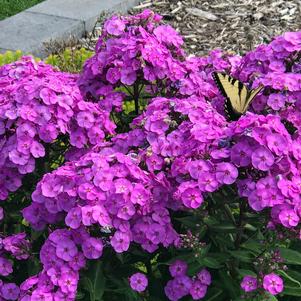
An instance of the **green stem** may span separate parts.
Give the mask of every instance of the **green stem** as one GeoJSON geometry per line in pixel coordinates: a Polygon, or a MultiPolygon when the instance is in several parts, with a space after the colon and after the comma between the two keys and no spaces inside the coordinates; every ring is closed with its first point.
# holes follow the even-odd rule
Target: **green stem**
{"type": "Polygon", "coordinates": [[[241,201],[240,204],[239,209],[240,207],[240,212],[239,216],[238,225],[237,223],[238,230],[235,242],[234,243],[236,249],[238,249],[240,245],[244,230],[244,223],[245,225],[244,219],[244,215],[246,207],[246,203],[243,201],[241,201]]]}
{"type": "Polygon", "coordinates": [[[139,84],[136,84],[135,82],[134,87],[134,96],[133,96],[135,104],[135,114],[138,115],[139,113],[139,93],[140,95],[139,90],[139,84]]]}

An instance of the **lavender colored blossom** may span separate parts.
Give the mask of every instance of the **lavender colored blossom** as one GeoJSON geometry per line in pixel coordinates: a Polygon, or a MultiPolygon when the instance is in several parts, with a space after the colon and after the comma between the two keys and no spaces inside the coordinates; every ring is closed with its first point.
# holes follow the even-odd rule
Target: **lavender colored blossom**
{"type": "Polygon", "coordinates": [[[136,291],[139,292],[143,292],[146,288],[148,285],[148,280],[146,276],[144,274],[140,273],[134,273],[129,279],[131,288],[136,291]]]}
{"type": "Polygon", "coordinates": [[[171,264],[169,268],[169,269],[171,276],[175,277],[178,276],[185,275],[187,271],[188,266],[187,265],[184,261],[181,260],[177,260],[171,264]]]}
{"type": "Polygon", "coordinates": [[[273,295],[276,295],[282,292],[284,288],[283,281],[279,276],[273,273],[267,275],[265,275],[263,279],[263,288],[267,291],[273,295]]]}
{"type": "Polygon", "coordinates": [[[256,277],[250,276],[244,276],[244,277],[240,285],[242,289],[246,292],[250,292],[256,290],[258,287],[258,282],[256,277]]]}

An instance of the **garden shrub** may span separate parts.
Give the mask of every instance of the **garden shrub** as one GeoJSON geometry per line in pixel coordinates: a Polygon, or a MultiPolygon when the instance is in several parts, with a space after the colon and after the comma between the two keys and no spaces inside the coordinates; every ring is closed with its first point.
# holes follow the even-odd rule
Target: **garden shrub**
{"type": "Polygon", "coordinates": [[[56,70],[43,62],[38,63],[29,57],[0,68],[1,132],[1,159],[2,239],[0,296],[4,300],[114,300],[262,300],[300,300],[301,290],[300,216],[301,168],[300,144],[301,32],[287,33],[241,57],[218,50],[211,51],[207,57],[187,57],[182,49],[183,39],[174,29],[161,23],[161,17],[147,10],[137,16],[114,17],[106,21],[93,56],[86,61],[81,74],[71,74],[56,70]],[[237,121],[230,122],[224,114],[224,100],[211,77],[214,71],[227,72],[253,88],[263,85],[263,91],[254,101],[249,111],[237,121]]]}

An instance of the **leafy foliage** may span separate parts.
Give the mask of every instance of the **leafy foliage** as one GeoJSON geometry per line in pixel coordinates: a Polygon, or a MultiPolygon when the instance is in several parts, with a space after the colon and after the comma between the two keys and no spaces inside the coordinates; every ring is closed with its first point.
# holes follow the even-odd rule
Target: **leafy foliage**
{"type": "MultiPolygon", "coordinates": [[[[0,98],[3,105],[0,111],[1,125],[0,196],[3,201],[4,216],[1,224],[3,243],[0,271],[3,281],[0,286],[1,299],[10,300],[123,300],[197,300],[214,301],[263,300],[296,301],[301,297],[300,244],[300,139],[299,134],[301,33],[288,33],[240,58],[215,49],[206,57],[187,58],[181,47],[183,42],[179,34],[170,27],[160,23],[161,18],[150,11],[131,17],[113,17],[106,22],[93,56],[84,50],[72,54],[68,49],[63,55],[48,57],[47,62],[72,73],[78,71],[86,59],[81,75],[63,72],[28,57],[0,68],[1,87],[0,98]],[[224,101],[212,79],[212,71],[224,71],[255,87],[263,85],[263,92],[252,104],[252,110],[235,122],[227,122],[222,108],[224,101]]],[[[16,57],[11,53],[3,56],[2,61],[9,62],[16,57]]]]}

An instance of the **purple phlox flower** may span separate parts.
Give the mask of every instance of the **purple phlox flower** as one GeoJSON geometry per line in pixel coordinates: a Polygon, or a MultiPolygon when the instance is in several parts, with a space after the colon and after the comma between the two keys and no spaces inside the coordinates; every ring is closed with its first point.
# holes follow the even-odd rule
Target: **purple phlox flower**
{"type": "Polygon", "coordinates": [[[68,269],[62,269],[62,272],[58,282],[60,288],[63,293],[72,293],[76,292],[77,288],[77,285],[79,277],[78,273],[71,270],[72,269],[66,268],[68,269]]]}
{"type": "Polygon", "coordinates": [[[119,36],[123,33],[125,29],[125,25],[124,21],[123,21],[116,17],[114,17],[105,22],[104,27],[106,31],[110,34],[115,36],[119,36]]]}
{"type": "Polygon", "coordinates": [[[5,276],[7,276],[13,272],[12,262],[7,259],[3,257],[0,257],[0,275],[5,276]]]}
{"type": "Polygon", "coordinates": [[[97,259],[101,257],[103,249],[103,244],[101,240],[96,238],[91,237],[87,239],[86,239],[83,244],[82,247],[83,252],[85,257],[89,259],[97,259]]]}
{"type": "Polygon", "coordinates": [[[14,283],[4,283],[1,288],[0,291],[1,291],[1,295],[4,299],[5,300],[17,300],[19,296],[20,292],[20,290],[18,286],[14,283]]]}
{"type": "Polygon", "coordinates": [[[200,173],[199,176],[198,181],[198,185],[201,191],[206,192],[212,192],[216,190],[218,188],[219,184],[216,179],[215,175],[209,172],[205,172],[207,173],[200,173]]]}
{"type": "Polygon", "coordinates": [[[78,250],[75,244],[72,240],[65,239],[65,240],[60,241],[57,243],[56,250],[56,255],[60,258],[68,262],[72,260],[74,256],[78,253],[78,250]]]}
{"type": "Polygon", "coordinates": [[[121,253],[128,250],[130,243],[131,240],[129,235],[126,233],[125,233],[118,231],[117,230],[111,239],[111,244],[114,249],[117,253],[121,253]]]}
{"type": "Polygon", "coordinates": [[[73,207],[68,213],[65,219],[65,221],[66,225],[73,229],[76,229],[80,227],[82,218],[82,212],[81,208],[77,207],[73,207]]]}
{"type": "Polygon", "coordinates": [[[299,216],[297,215],[293,209],[285,209],[280,212],[278,217],[283,226],[287,227],[288,228],[296,227],[298,224],[300,220],[299,216]]]}
{"type": "Polygon", "coordinates": [[[146,276],[144,274],[140,273],[134,273],[129,279],[131,288],[136,291],[139,292],[141,292],[145,290],[148,284],[148,280],[146,276]]]}
{"type": "Polygon", "coordinates": [[[270,274],[266,275],[265,275],[263,279],[263,288],[271,294],[274,295],[276,295],[282,292],[284,287],[282,278],[281,278],[277,275],[273,273],[270,274]]]}
{"type": "Polygon", "coordinates": [[[192,297],[193,300],[198,300],[204,298],[207,292],[207,286],[202,283],[202,282],[198,280],[194,280],[191,287],[189,292],[192,297]]]}
{"type": "Polygon", "coordinates": [[[209,286],[211,283],[211,275],[208,270],[204,268],[204,269],[201,270],[197,275],[197,276],[201,283],[207,286],[209,286]]]}
{"type": "Polygon", "coordinates": [[[279,156],[283,154],[287,154],[288,150],[287,148],[288,144],[288,141],[282,135],[278,134],[271,134],[266,137],[267,143],[268,148],[277,155],[279,156]]]}
{"type": "Polygon", "coordinates": [[[271,107],[273,110],[277,111],[284,107],[286,99],[286,97],[284,95],[280,94],[270,94],[267,101],[267,105],[271,107]]]}
{"type": "Polygon", "coordinates": [[[239,166],[243,166],[241,167],[248,166],[251,162],[251,158],[252,150],[248,144],[249,143],[241,142],[237,142],[231,149],[231,161],[239,166]]]}
{"type": "Polygon", "coordinates": [[[259,146],[252,154],[252,165],[256,168],[260,170],[265,171],[269,170],[274,163],[274,157],[270,151],[266,148],[262,146],[259,146]]]}
{"type": "Polygon", "coordinates": [[[256,277],[250,276],[244,276],[244,277],[240,285],[242,289],[246,292],[250,292],[256,290],[258,287],[258,282],[256,277]]]}
{"type": "Polygon", "coordinates": [[[229,163],[218,163],[216,167],[216,178],[219,183],[224,184],[230,184],[234,183],[238,176],[238,171],[236,167],[233,164],[229,163]]]}
{"type": "Polygon", "coordinates": [[[189,208],[193,208],[193,209],[197,208],[202,204],[204,200],[201,191],[197,188],[187,188],[181,195],[182,200],[184,205],[189,208]]]}
{"type": "Polygon", "coordinates": [[[169,268],[169,269],[171,276],[176,277],[176,276],[185,275],[187,271],[188,265],[187,267],[187,263],[181,260],[177,260],[171,264],[169,268]]]}

